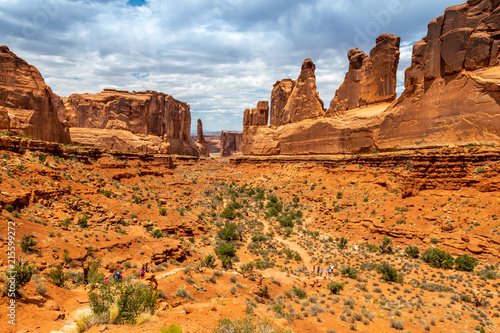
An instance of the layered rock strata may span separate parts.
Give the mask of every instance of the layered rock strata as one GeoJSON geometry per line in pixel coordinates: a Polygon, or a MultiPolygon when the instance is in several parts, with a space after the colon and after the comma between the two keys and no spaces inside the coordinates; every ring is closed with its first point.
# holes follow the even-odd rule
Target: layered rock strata
{"type": "Polygon", "coordinates": [[[8,46],[0,46],[0,130],[4,132],[10,131],[19,135],[29,136],[38,139],[63,143],[71,143],[70,136],[68,129],[58,118],[58,112],[62,106],[58,96],[54,94],[50,88],[44,81],[39,71],[9,50],[8,46]]]}
{"type": "Polygon", "coordinates": [[[104,89],[101,93],[93,94],[74,94],[64,99],[65,111],[64,116],[71,127],[71,134],[75,142],[95,145],[99,147],[109,147],[110,142],[115,142],[113,148],[117,147],[126,151],[144,151],[157,150],[161,153],[166,153],[199,156],[200,152],[198,148],[189,138],[191,122],[190,108],[188,104],[179,101],[168,95],[153,91],[131,92],[112,89],[104,89]],[[150,146],[148,142],[154,143],[150,146]]]}
{"type": "Polygon", "coordinates": [[[201,156],[209,157],[210,156],[208,148],[208,144],[206,140],[205,139],[203,131],[203,127],[201,119],[198,119],[197,124],[197,139],[196,144],[200,153],[201,156]]]}

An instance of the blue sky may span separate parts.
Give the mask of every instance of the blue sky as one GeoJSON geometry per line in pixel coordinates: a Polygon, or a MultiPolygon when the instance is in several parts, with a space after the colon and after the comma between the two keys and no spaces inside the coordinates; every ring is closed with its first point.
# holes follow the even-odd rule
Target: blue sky
{"type": "Polygon", "coordinates": [[[206,130],[241,130],[243,110],[256,106],[258,100],[269,100],[272,87],[275,82],[284,78],[297,78],[303,59],[310,58],[315,62],[318,91],[325,104],[329,105],[335,91],[342,82],[348,65],[346,52],[350,47],[357,47],[368,53],[380,33],[392,33],[402,37],[401,58],[398,75],[400,93],[403,88],[403,73],[410,63],[412,45],[426,34],[427,25],[430,20],[444,13],[446,7],[461,3],[448,0],[353,0],[349,1],[321,0],[181,0],[1,0],[0,5],[0,44],[5,44],[15,53],[37,67],[54,92],[62,96],[68,96],[72,93],[99,92],[104,88],[114,88],[128,90],[157,90],[171,95],[191,105],[192,129],[196,129],[196,119],[201,118],[206,130]]]}

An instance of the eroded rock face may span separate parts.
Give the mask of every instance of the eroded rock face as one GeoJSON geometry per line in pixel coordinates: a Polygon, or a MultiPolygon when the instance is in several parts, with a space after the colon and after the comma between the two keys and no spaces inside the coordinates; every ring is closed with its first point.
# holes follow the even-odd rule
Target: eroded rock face
{"type": "Polygon", "coordinates": [[[209,157],[210,156],[208,148],[208,144],[204,137],[203,131],[203,127],[201,119],[198,119],[197,124],[197,138],[196,145],[197,145],[200,152],[201,156],[209,157]]]}
{"type": "MultiPolygon", "coordinates": [[[[153,91],[131,92],[112,89],[104,89],[101,93],[93,94],[75,94],[63,99],[66,109],[65,116],[72,128],[89,128],[122,131],[129,131],[132,135],[155,136],[169,142],[172,154],[184,154],[197,156],[201,155],[195,144],[191,142],[189,138],[191,122],[190,108],[188,104],[177,100],[166,94],[153,91]]],[[[133,146],[127,150],[135,151],[133,146]]],[[[85,138],[81,135],[79,141],[85,138]]],[[[99,140],[104,143],[107,140],[99,140]]],[[[86,144],[91,142],[79,142],[86,144]]]]}
{"type": "Polygon", "coordinates": [[[397,82],[396,77],[400,54],[399,50],[400,38],[396,36],[387,34],[383,34],[376,39],[376,44],[368,57],[364,52],[354,48],[348,52],[349,68],[343,83],[336,92],[334,99],[331,102],[327,114],[331,115],[335,115],[342,111],[358,108],[359,107],[382,102],[392,101],[396,99],[396,86],[397,82]]]}
{"type": "Polygon", "coordinates": [[[244,118],[243,123],[244,127],[247,126],[265,126],[268,124],[269,110],[269,103],[266,101],[259,101],[256,108],[251,109],[246,109],[244,113],[244,118]]]}
{"type": "MultiPolygon", "coordinates": [[[[500,144],[500,1],[482,0],[470,0],[465,4],[448,8],[445,14],[429,22],[427,36],[413,45],[412,64],[405,72],[405,92],[395,101],[389,103],[395,96],[395,76],[398,54],[399,38],[391,35],[381,35],[369,57],[357,48],[349,51],[349,69],[344,84],[339,88],[327,114],[336,116],[310,119],[277,127],[256,126],[244,128],[243,155],[256,155],[344,154],[457,145],[465,145],[469,143],[486,144],[500,144]]],[[[275,84],[276,96],[287,96],[283,92],[282,83],[275,84]]],[[[274,111],[274,115],[285,114],[274,111]]]]}
{"type": "Polygon", "coordinates": [[[229,131],[227,132],[221,131],[221,157],[227,157],[232,156],[236,154],[241,153],[242,149],[243,137],[243,133],[239,132],[233,132],[229,131]]]}
{"type": "Polygon", "coordinates": [[[319,96],[316,85],[315,70],[315,66],[311,59],[305,59],[302,65],[300,74],[297,80],[293,81],[289,79],[278,81],[274,86],[271,98],[271,126],[277,126],[297,122],[307,119],[312,119],[324,116],[324,105],[319,96]]]}
{"type": "Polygon", "coordinates": [[[58,98],[44,81],[39,71],[33,66],[29,64],[9,50],[8,46],[0,46],[0,108],[0,129],[5,130],[9,130],[16,134],[31,136],[38,139],[63,143],[71,143],[69,132],[67,127],[57,117],[58,109],[61,105],[57,102],[58,98]]]}

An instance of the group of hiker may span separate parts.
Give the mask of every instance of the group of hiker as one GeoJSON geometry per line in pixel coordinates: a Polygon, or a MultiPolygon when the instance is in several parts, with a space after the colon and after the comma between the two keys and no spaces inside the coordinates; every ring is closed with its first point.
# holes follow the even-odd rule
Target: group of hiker
{"type": "Polygon", "coordinates": [[[324,268],[319,265],[318,264],[317,268],[315,264],[313,264],[312,272],[314,275],[323,276],[331,276],[333,275],[333,271],[335,267],[334,265],[326,266],[324,268]]]}
{"type": "MultiPolygon", "coordinates": [[[[113,275],[113,279],[117,282],[121,282],[123,278],[123,275],[119,272],[115,272],[113,275]]],[[[105,280],[106,286],[108,286],[109,282],[109,280],[107,276],[106,275],[105,280]]]]}

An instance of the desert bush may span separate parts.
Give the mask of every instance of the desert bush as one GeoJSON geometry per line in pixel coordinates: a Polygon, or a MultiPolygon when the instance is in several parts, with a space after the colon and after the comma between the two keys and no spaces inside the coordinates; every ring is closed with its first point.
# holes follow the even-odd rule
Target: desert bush
{"type": "Polygon", "coordinates": [[[477,265],[477,261],[475,258],[471,257],[466,254],[460,256],[455,259],[455,269],[461,271],[469,271],[469,272],[474,270],[476,263],[477,265]]]}
{"type": "Polygon", "coordinates": [[[261,319],[254,321],[252,316],[249,315],[247,318],[239,319],[233,319],[226,318],[220,319],[217,328],[213,329],[213,333],[249,333],[254,332],[277,333],[292,333],[291,329],[284,330],[280,330],[274,327],[270,319],[261,319]]]}
{"type": "Polygon", "coordinates": [[[397,282],[401,283],[403,282],[403,278],[402,276],[398,274],[397,270],[388,263],[385,261],[383,261],[382,264],[377,267],[377,272],[381,274],[382,274],[382,279],[392,282],[397,282]]]}
{"type": "Polygon", "coordinates": [[[404,321],[402,320],[396,320],[392,319],[391,322],[391,327],[396,329],[397,330],[403,330],[404,328],[404,321]]]}
{"type": "Polygon", "coordinates": [[[119,324],[135,324],[139,315],[143,313],[152,313],[159,297],[159,292],[151,287],[141,283],[129,281],[125,282],[118,282],[110,281],[109,287],[105,284],[101,284],[97,287],[93,286],[88,292],[91,309],[95,315],[109,314],[111,309],[114,303],[119,311],[113,311],[116,315],[115,322],[119,324]]]}
{"type": "Polygon", "coordinates": [[[214,256],[212,255],[207,255],[202,261],[201,265],[204,267],[214,268],[218,265],[216,265],[216,260],[214,256]]]}
{"type": "Polygon", "coordinates": [[[422,260],[428,264],[433,267],[447,269],[451,269],[454,264],[454,260],[452,256],[448,253],[443,250],[435,248],[429,248],[422,256],[422,260]]]}
{"type": "Polygon", "coordinates": [[[57,265],[59,266],[52,268],[50,272],[49,273],[49,280],[54,284],[59,287],[63,287],[65,283],[68,279],[69,277],[64,271],[61,265],[57,265]]]}
{"type": "Polygon", "coordinates": [[[220,229],[218,232],[218,237],[221,239],[228,241],[236,240],[239,238],[236,229],[237,231],[237,225],[233,223],[227,223],[224,228],[220,229]]]}
{"type": "Polygon", "coordinates": [[[349,266],[342,269],[341,270],[341,274],[344,275],[345,275],[352,279],[357,279],[358,275],[358,270],[355,268],[349,266]]]}
{"type": "Polygon", "coordinates": [[[295,286],[292,287],[292,292],[298,297],[301,299],[305,299],[307,296],[307,294],[305,290],[297,287],[295,286]]]}
{"type": "Polygon", "coordinates": [[[379,247],[379,251],[382,253],[385,253],[390,254],[395,252],[393,252],[392,243],[392,239],[388,237],[384,236],[383,240],[379,247]]]}
{"type": "Polygon", "coordinates": [[[176,324],[169,326],[168,328],[166,327],[160,329],[159,333],[183,333],[183,328],[178,325],[174,325],[176,324]]]}
{"type": "Polygon", "coordinates": [[[343,290],[345,283],[341,283],[333,281],[327,285],[328,290],[329,289],[332,294],[339,294],[341,290],[343,290]]]}
{"type": "Polygon", "coordinates": [[[347,248],[348,239],[344,238],[346,237],[340,237],[342,238],[337,238],[337,246],[339,249],[343,249],[347,248]]]}
{"type": "Polygon", "coordinates": [[[406,255],[408,255],[410,257],[415,258],[415,259],[419,257],[419,254],[420,252],[417,246],[408,246],[405,250],[406,255]]]}
{"type": "Polygon", "coordinates": [[[27,234],[22,237],[21,245],[21,249],[23,252],[27,252],[31,250],[32,248],[33,247],[37,245],[37,242],[32,239],[36,237],[32,234],[27,234]]]}
{"type": "Polygon", "coordinates": [[[30,282],[31,278],[33,274],[33,267],[26,262],[21,263],[17,262],[14,268],[5,272],[7,277],[5,281],[5,287],[3,293],[4,296],[7,295],[10,297],[20,297],[20,289],[30,282]],[[8,279],[12,277],[14,279],[8,279]]]}
{"type": "Polygon", "coordinates": [[[151,233],[151,237],[156,238],[162,238],[164,236],[162,231],[160,229],[156,229],[152,232],[151,233]]]}

